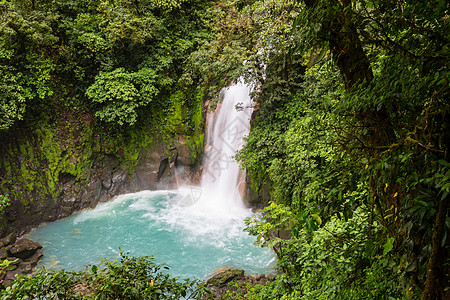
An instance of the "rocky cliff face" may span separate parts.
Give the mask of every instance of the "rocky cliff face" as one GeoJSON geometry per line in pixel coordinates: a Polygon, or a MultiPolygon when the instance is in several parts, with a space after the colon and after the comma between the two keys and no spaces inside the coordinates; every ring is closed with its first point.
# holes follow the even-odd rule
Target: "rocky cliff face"
{"type": "Polygon", "coordinates": [[[255,184],[252,180],[251,174],[247,171],[245,181],[244,200],[246,204],[250,207],[255,210],[261,209],[268,205],[268,204],[271,199],[271,183],[269,182],[261,184],[255,184]]]}
{"type": "MultiPolygon", "coordinates": [[[[174,141],[168,142],[153,141],[146,147],[141,149],[132,168],[125,164],[123,159],[120,155],[102,154],[92,155],[92,166],[83,172],[84,176],[79,176],[63,171],[59,172],[53,194],[45,193],[36,188],[27,193],[30,199],[14,199],[9,206],[5,208],[2,225],[1,235],[4,236],[11,232],[21,234],[42,223],[53,221],[66,217],[77,211],[87,208],[93,208],[100,202],[105,202],[118,195],[143,190],[170,189],[176,188],[179,183],[194,183],[199,178],[198,171],[201,159],[193,154],[185,137],[179,137],[174,141]]],[[[24,183],[18,180],[10,185],[13,189],[23,188],[24,183]]],[[[44,172],[36,175],[46,176],[44,172]]]]}

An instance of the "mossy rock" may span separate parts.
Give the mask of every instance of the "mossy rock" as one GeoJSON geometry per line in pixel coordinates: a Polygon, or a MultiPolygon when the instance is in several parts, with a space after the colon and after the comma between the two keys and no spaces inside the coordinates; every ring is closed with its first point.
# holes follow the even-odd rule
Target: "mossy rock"
{"type": "Polygon", "coordinates": [[[214,275],[206,281],[207,284],[211,286],[218,287],[218,288],[225,287],[229,282],[243,279],[244,277],[244,270],[233,269],[229,269],[218,273],[214,275]]]}

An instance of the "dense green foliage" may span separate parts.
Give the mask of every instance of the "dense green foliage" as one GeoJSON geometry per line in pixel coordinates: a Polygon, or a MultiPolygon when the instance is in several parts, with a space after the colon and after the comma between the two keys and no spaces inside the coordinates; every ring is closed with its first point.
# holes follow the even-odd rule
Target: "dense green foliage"
{"type": "Polygon", "coordinates": [[[181,78],[187,73],[190,54],[212,37],[208,1],[63,1],[55,0],[11,1],[1,0],[0,8],[0,194],[7,196],[17,209],[18,203],[26,213],[32,203],[56,200],[61,192],[61,182],[69,177],[83,190],[89,181],[94,163],[113,155],[131,175],[143,151],[155,142],[170,147],[180,134],[187,138],[190,150],[198,157],[203,145],[203,125],[202,106],[205,95],[202,87],[181,78]]]}
{"type": "Polygon", "coordinates": [[[159,92],[153,85],[156,75],[152,70],[145,68],[141,69],[136,73],[125,73],[122,67],[111,72],[105,73],[100,73],[96,78],[94,84],[89,87],[85,93],[95,102],[103,105],[94,115],[101,120],[107,122],[115,122],[122,125],[126,123],[133,125],[136,121],[137,117],[136,108],[148,105],[152,100],[155,95],[159,92]]]}
{"type": "Polygon", "coordinates": [[[143,257],[135,258],[121,253],[121,261],[107,261],[99,267],[95,265],[91,266],[84,271],[74,272],[68,272],[64,270],[50,272],[42,268],[35,275],[28,277],[22,277],[0,295],[1,299],[11,299],[15,300],[22,299],[181,299],[198,299],[207,292],[203,285],[198,281],[186,279],[182,280],[172,277],[164,271],[170,268],[164,265],[155,264],[151,257],[143,257]]]}
{"type": "MultiPolygon", "coordinates": [[[[280,259],[278,266],[284,275],[270,286],[259,291],[255,298],[348,299],[397,299],[406,298],[441,299],[448,291],[449,262],[448,233],[450,226],[448,214],[448,195],[450,187],[449,152],[449,37],[448,3],[437,1],[433,5],[419,1],[305,1],[282,43],[272,42],[264,56],[266,78],[255,77],[260,83],[261,93],[256,95],[260,108],[245,147],[238,156],[251,175],[255,190],[270,185],[272,204],[265,209],[263,215],[248,221],[248,231],[257,236],[259,245],[273,247],[280,259]],[[290,232],[292,238],[282,239],[277,236],[280,231],[290,232]]],[[[243,2],[243,14],[260,10],[260,3],[243,2]]],[[[292,12],[293,3],[285,2],[284,10],[292,12]]],[[[276,6],[266,1],[266,12],[276,6]]],[[[274,18],[280,15],[275,9],[274,18]]],[[[264,29],[264,37],[270,29],[264,29]]]]}
{"type": "MultiPolygon", "coordinates": [[[[153,1],[1,1],[1,30],[0,34],[1,50],[0,58],[1,82],[1,131],[9,130],[19,119],[52,116],[54,106],[62,106],[70,111],[94,112],[99,120],[124,124],[134,124],[138,116],[152,111],[156,114],[168,105],[170,94],[177,90],[191,88],[185,85],[178,85],[185,61],[190,53],[209,36],[209,27],[201,12],[207,10],[207,1],[191,1],[189,5],[182,1],[163,2],[153,1]],[[149,105],[158,93],[157,104],[149,105]]],[[[160,125],[158,119],[153,125],[160,125]]]]}

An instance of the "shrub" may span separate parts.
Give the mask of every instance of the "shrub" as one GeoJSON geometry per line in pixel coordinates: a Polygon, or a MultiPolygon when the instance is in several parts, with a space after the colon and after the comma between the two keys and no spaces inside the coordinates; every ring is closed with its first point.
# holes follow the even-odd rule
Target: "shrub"
{"type": "Polygon", "coordinates": [[[108,261],[99,267],[95,265],[88,267],[85,271],[69,272],[64,270],[48,272],[43,268],[39,269],[34,276],[26,277],[20,277],[15,283],[0,294],[0,299],[4,300],[11,299],[129,299],[198,299],[207,292],[203,284],[196,280],[186,279],[182,280],[176,277],[172,277],[163,270],[170,269],[165,265],[159,265],[154,262],[153,258],[148,256],[138,257],[131,257],[121,252],[121,257],[119,261],[108,261]]]}

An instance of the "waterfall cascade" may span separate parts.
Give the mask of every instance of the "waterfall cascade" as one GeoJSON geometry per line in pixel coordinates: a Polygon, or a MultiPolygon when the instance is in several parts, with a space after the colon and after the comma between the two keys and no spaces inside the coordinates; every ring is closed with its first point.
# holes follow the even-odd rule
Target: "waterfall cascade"
{"type": "Polygon", "coordinates": [[[241,170],[240,166],[233,157],[237,151],[241,149],[244,143],[243,137],[248,134],[250,125],[250,119],[252,111],[252,101],[250,97],[251,89],[242,83],[238,83],[222,91],[223,95],[223,100],[214,111],[209,112],[207,116],[207,129],[206,142],[203,165],[203,174],[200,193],[197,205],[195,205],[198,212],[210,216],[219,217],[236,217],[241,218],[249,213],[242,201],[242,196],[239,190],[245,183],[245,171],[241,170]]]}
{"type": "Polygon", "coordinates": [[[83,211],[68,218],[42,226],[30,234],[30,238],[39,242],[44,246],[44,257],[41,263],[48,267],[64,268],[68,270],[81,269],[83,265],[98,263],[105,256],[109,259],[117,259],[119,248],[135,256],[148,255],[154,256],[157,262],[166,262],[171,268],[171,274],[183,277],[195,276],[201,278],[209,274],[217,268],[230,265],[243,269],[250,274],[270,272],[275,258],[269,249],[258,248],[253,245],[254,238],[243,232],[244,218],[252,214],[243,203],[238,187],[244,180],[244,174],[240,169],[238,164],[232,157],[243,144],[243,136],[248,133],[251,110],[250,89],[242,84],[237,84],[223,91],[223,100],[217,110],[208,115],[208,127],[203,179],[200,187],[185,187],[175,191],[143,191],[138,193],[122,195],[109,202],[100,204],[95,209],[83,211]]]}
{"type": "Polygon", "coordinates": [[[230,195],[219,201],[234,202],[239,205],[242,199],[237,187],[242,183],[245,173],[241,170],[239,165],[233,158],[236,152],[241,149],[244,143],[243,137],[248,134],[250,127],[250,119],[252,111],[252,102],[250,98],[250,87],[240,83],[228,88],[223,91],[223,100],[218,109],[208,114],[207,121],[208,127],[205,153],[204,168],[204,173],[202,183],[202,188],[209,188],[214,190],[221,194],[230,195]]]}

